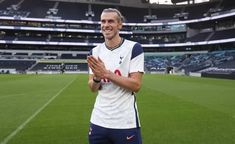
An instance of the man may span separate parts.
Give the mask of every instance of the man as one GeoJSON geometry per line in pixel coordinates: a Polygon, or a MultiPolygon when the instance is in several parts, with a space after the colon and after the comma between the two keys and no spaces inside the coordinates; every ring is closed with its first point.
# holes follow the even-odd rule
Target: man
{"type": "Polygon", "coordinates": [[[87,59],[90,74],[88,84],[92,92],[98,92],[92,113],[90,122],[89,141],[90,144],[142,144],[140,129],[139,117],[137,109],[135,93],[139,91],[141,87],[141,82],[144,71],[144,58],[143,49],[140,44],[122,38],[119,34],[120,29],[122,28],[123,18],[122,14],[116,9],[108,8],[109,9],[104,9],[101,15],[101,30],[105,40],[105,42],[92,49],[90,54],[87,59]]]}
{"type": "Polygon", "coordinates": [[[65,70],[65,66],[64,61],[62,64],[61,62],[60,68],[61,74],[64,74],[65,70]]]}

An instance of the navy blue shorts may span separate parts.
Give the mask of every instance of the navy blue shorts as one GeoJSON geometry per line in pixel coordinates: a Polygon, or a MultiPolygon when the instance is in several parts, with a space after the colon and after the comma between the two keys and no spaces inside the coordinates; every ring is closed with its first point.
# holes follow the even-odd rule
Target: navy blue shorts
{"type": "Polygon", "coordinates": [[[90,124],[90,128],[88,136],[89,136],[89,144],[142,144],[142,142],[140,128],[126,129],[111,129],[102,127],[92,124],[90,124]]]}

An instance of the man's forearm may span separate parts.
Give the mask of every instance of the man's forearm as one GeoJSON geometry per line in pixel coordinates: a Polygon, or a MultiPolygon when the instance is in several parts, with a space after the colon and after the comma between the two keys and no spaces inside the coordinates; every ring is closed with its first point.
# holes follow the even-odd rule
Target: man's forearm
{"type": "Polygon", "coordinates": [[[129,90],[133,92],[138,92],[140,90],[141,86],[141,82],[142,74],[140,73],[133,74],[133,75],[129,77],[125,77],[117,75],[114,73],[110,71],[108,71],[110,72],[106,74],[106,78],[108,79],[115,84],[118,85],[123,88],[129,90]]]}

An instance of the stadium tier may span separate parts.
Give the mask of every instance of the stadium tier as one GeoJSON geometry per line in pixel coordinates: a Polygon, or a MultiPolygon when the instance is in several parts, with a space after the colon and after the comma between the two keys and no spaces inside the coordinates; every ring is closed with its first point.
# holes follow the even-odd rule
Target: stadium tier
{"type": "MultiPolygon", "coordinates": [[[[235,18],[235,2],[224,0],[211,0],[207,2],[197,4],[175,5],[164,5],[144,3],[140,1],[122,1],[118,2],[92,1],[46,0],[2,0],[0,3],[0,59],[3,61],[0,69],[12,68],[13,59],[23,64],[27,61],[32,60],[31,66],[23,67],[23,71],[61,71],[57,65],[74,63],[74,65],[64,71],[87,71],[86,60],[86,56],[92,48],[98,44],[103,42],[103,37],[100,31],[99,17],[103,9],[111,7],[119,9],[125,17],[125,22],[123,28],[120,33],[122,37],[139,42],[143,47],[146,54],[145,69],[150,72],[166,71],[168,67],[173,67],[178,71],[182,70],[187,74],[191,72],[196,72],[217,65],[222,64],[217,61],[223,62],[223,55],[217,59],[214,58],[214,53],[224,53],[231,55],[225,62],[232,61],[234,58],[233,51],[235,47],[235,18]],[[160,53],[167,53],[167,58],[162,58],[160,53]],[[178,51],[180,54],[175,55],[178,51]],[[209,63],[201,63],[205,61],[209,63]],[[191,56],[187,58],[184,56],[191,56]]],[[[17,73],[19,68],[15,67],[17,73]]]]}

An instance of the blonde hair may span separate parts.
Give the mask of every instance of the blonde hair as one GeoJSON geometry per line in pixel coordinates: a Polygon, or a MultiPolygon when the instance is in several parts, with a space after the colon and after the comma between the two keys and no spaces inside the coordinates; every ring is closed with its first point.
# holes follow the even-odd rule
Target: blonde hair
{"type": "Polygon", "coordinates": [[[118,21],[123,23],[124,22],[124,18],[120,11],[114,8],[107,8],[103,10],[102,13],[109,12],[115,12],[118,16],[118,21]]]}

